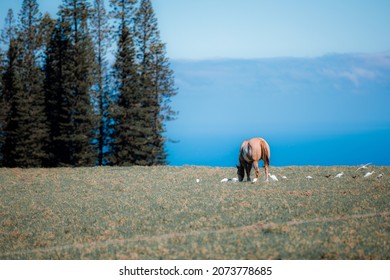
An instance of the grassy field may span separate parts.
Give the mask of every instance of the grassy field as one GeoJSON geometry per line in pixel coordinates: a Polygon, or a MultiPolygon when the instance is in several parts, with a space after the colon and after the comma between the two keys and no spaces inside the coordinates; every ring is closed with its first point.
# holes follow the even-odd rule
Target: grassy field
{"type": "Polygon", "coordinates": [[[372,177],[362,178],[367,170],[355,172],[356,167],[335,166],[331,167],[271,167],[270,172],[277,175],[280,181],[265,183],[264,176],[256,183],[220,183],[221,179],[236,177],[235,168],[189,167],[153,167],[33,169],[0,169],[0,259],[386,259],[390,259],[390,167],[375,166],[368,169],[377,171],[372,177]],[[333,177],[342,170],[345,176],[339,178],[333,177]],[[383,178],[375,179],[382,172],[383,178]],[[310,174],[314,179],[305,179],[310,174]]]}

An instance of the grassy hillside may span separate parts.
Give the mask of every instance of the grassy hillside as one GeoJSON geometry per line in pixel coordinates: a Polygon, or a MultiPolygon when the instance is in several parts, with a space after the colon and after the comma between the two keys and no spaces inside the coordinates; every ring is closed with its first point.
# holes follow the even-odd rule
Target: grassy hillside
{"type": "Polygon", "coordinates": [[[356,167],[271,167],[271,173],[280,177],[278,182],[264,182],[264,175],[258,183],[220,183],[221,179],[236,177],[234,168],[189,167],[154,167],[51,169],[0,169],[0,259],[390,259],[390,167],[372,167],[376,172],[372,177],[363,178],[365,171],[355,172],[356,167]],[[345,175],[339,179],[333,177],[343,170],[345,175]],[[383,179],[375,179],[378,173],[383,173],[383,179]],[[305,179],[310,174],[314,179],[305,179]]]}

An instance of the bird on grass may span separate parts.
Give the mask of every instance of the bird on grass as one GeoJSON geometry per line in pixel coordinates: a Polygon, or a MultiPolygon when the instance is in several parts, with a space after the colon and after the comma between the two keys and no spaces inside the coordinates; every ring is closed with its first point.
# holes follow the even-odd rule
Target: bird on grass
{"type": "Polygon", "coordinates": [[[308,180],[313,179],[313,177],[309,175],[310,176],[306,176],[306,177],[308,180]]]}
{"type": "Polygon", "coordinates": [[[368,164],[364,164],[359,167],[355,172],[359,171],[361,169],[367,169],[367,166],[373,164],[371,163],[366,163],[368,164]]]}
{"type": "Polygon", "coordinates": [[[367,172],[364,176],[364,178],[368,177],[374,174],[376,172],[374,171],[370,172],[367,172]]]}
{"type": "Polygon", "coordinates": [[[220,181],[222,182],[228,182],[229,181],[234,182],[238,182],[238,178],[231,178],[233,179],[227,178],[225,178],[220,181]]]}
{"type": "Polygon", "coordinates": [[[279,181],[277,177],[275,176],[277,175],[271,175],[273,174],[269,173],[269,177],[274,181],[279,181]]]}
{"type": "Polygon", "coordinates": [[[378,174],[376,177],[376,179],[380,180],[383,176],[383,174],[378,174]]]}
{"type": "Polygon", "coordinates": [[[334,177],[336,178],[340,178],[345,174],[342,172],[340,173],[339,173],[334,177]]]}

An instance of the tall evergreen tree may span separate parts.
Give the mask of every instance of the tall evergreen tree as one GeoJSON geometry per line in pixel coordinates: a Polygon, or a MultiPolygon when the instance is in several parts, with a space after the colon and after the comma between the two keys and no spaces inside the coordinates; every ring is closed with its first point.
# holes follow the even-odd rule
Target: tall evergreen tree
{"type": "Polygon", "coordinates": [[[27,154],[25,162],[30,166],[38,167],[42,166],[46,159],[46,153],[45,146],[48,136],[48,130],[47,121],[44,109],[43,73],[39,61],[43,46],[41,27],[42,15],[39,11],[39,8],[36,0],[24,0],[22,6],[20,17],[20,22],[19,35],[21,42],[24,47],[22,54],[22,60],[23,66],[21,70],[22,76],[23,90],[28,99],[29,109],[29,120],[26,126],[29,132],[29,138],[27,139],[29,153],[27,154]]]}
{"type": "Polygon", "coordinates": [[[44,86],[45,92],[45,105],[49,126],[50,135],[48,149],[49,159],[48,166],[64,166],[73,164],[73,156],[71,146],[72,122],[71,118],[72,106],[70,96],[72,96],[72,82],[73,76],[71,70],[71,62],[72,57],[69,46],[71,45],[68,34],[70,31],[65,29],[66,25],[59,19],[54,27],[52,35],[46,49],[46,58],[44,70],[45,76],[44,86]]]}
{"type": "Polygon", "coordinates": [[[29,113],[24,110],[28,109],[28,104],[25,104],[26,100],[25,96],[22,93],[22,87],[21,76],[19,70],[21,66],[20,49],[20,45],[17,39],[12,39],[8,48],[6,60],[5,70],[3,76],[3,98],[5,105],[5,107],[1,109],[4,110],[5,120],[4,134],[3,159],[3,165],[9,167],[23,166],[24,154],[26,154],[26,147],[22,140],[28,138],[27,131],[19,125],[23,121],[27,123],[26,115],[29,113]]]}
{"type": "Polygon", "coordinates": [[[46,104],[50,122],[51,139],[50,143],[53,160],[51,164],[63,166],[90,166],[96,164],[97,154],[93,142],[95,135],[96,123],[91,100],[92,94],[92,88],[95,82],[93,70],[95,66],[93,45],[88,26],[88,19],[90,14],[89,3],[85,0],[63,0],[63,4],[60,6],[59,17],[50,45],[47,51],[47,58],[45,67],[46,75],[45,85],[47,97],[46,104]]]}
{"type": "MultiPolygon", "coordinates": [[[[13,66],[9,67],[9,66],[14,64],[13,60],[7,59],[10,57],[16,57],[16,54],[12,55],[10,52],[10,47],[16,43],[12,43],[16,40],[16,25],[13,10],[9,8],[5,21],[4,28],[1,32],[0,41],[0,46],[4,46],[5,54],[0,50],[1,61],[0,70],[0,82],[1,86],[0,91],[0,162],[1,166],[5,166],[6,162],[4,159],[5,149],[6,134],[6,129],[8,129],[8,124],[10,108],[10,98],[13,92],[10,86],[12,83],[12,75],[10,75],[14,68],[13,66]]],[[[15,48],[11,48],[13,49],[12,53],[14,53],[15,48]]]]}
{"type": "Polygon", "coordinates": [[[163,134],[165,131],[165,121],[173,120],[176,114],[170,107],[170,98],[177,94],[174,85],[173,73],[170,67],[169,61],[166,56],[165,44],[161,42],[158,29],[157,20],[150,0],[142,0],[136,16],[135,31],[137,53],[137,57],[140,69],[141,88],[143,99],[143,106],[145,109],[143,112],[143,119],[145,120],[146,136],[148,143],[144,148],[145,152],[150,155],[146,160],[148,165],[165,164],[167,155],[164,148],[165,142],[165,138],[163,134]]]}
{"type": "Polygon", "coordinates": [[[6,82],[8,94],[10,100],[8,120],[6,130],[6,137],[4,154],[5,164],[9,166],[32,167],[38,167],[42,166],[46,158],[45,147],[45,142],[48,136],[47,124],[44,111],[43,76],[38,60],[39,53],[42,48],[42,43],[40,33],[40,27],[41,15],[36,0],[23,0],[22,7],[19,16],[19,23],[17,31],[17,39],[11,41],[8,58],[9,64],[7,76],[8,82],[6,82]]]}
{"type": "Polygon", "coordinates": [[[56,22],[54,19],[52,19],[49,13],[45,13],[40,23],[40,33],[42,45],[41,51],[39,55],[40,58],[39,63],[40,64],[42,69],[44,68],[45,58],[45,53],[51,39],[56,22]]]}
{"type": "Polygon", "coordinates": [[[98,131],[97,135],[98,157],[98,165],[102,165],[107,163],[106,155],[107,153],[107,147],[109,139],[109,135],[108,124],[110,116],[108,111],[109,107],[109,79],[108,70],[107,51],[110,40],[109,34],[110,30],[108,19],[104,3],[104,0],[94,0],[94,7],[91,21],[92,25],[92,36],[94,40],[96,67],[96,83],[95,87],[96,95],[95,105],[98,117],[98,131]]]}
{"type": "Polygon", "coordinates": [[[113,9],[113,16],[116,20],[118,26],[117,30],[118,38],[118,48],[114,68],[114,74],[116,97],[116,105],[112,111],[114,125],[112,137],[111,152],[110,162],[115,165],[146,165],[146,156],[143,151],[143,147],[148,144],[144,132],[145,128],[142,113],[142,94],[141,96],[138,68],[136,61],[136,52],[134,44],[134,17],[135,1],[131,0],[111,0],[111,5],[113,9]]]}
{"type": "Polygon", "coordinates": [[[9,53],[8,52],[12,42],[16,39],[16,27],[13,10],[9,8],[7,15],[5,19],[4,28],[1,32],[0,41],[0,166],[4,166],[4,152],[8,119],[10,103],[10,95],[11,91],[5,87],[9,76],[7,78],[6,71],[9,60],[7,58],[9,53]],[[3,47],[5,51],[3,52],[1,47],[3,47]],[[5,54],[6,51],[7,57],[5,54]]]}
{"type": "Polygon", "coordinates": [[[0,38],[1,39],[0,41],[7,49],[10,45],[12,40],[16,38],[16,25],[14,15],[14,13],[12,9],[9,9],[7,13],[7,15],[5,19],[4,29],[2,30],[0,38]]]}
{"type": "Polygon", "coordinates": [[[5,69],[5,60],[3,52],[1,48],[0,49],[0,167],[4,166],[3,165],[3,149],[5,141],[5,130],[7,118],[7,109],[5,109],[9,106],[7,105],[4,93],[3,84],[3,77],[5,69]]]}

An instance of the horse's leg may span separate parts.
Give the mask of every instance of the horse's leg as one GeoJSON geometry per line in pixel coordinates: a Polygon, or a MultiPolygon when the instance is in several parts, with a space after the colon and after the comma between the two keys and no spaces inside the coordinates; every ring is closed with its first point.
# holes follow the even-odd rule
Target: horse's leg
{"type": "Polygon", "coordinates": [[[251,181],[250,177],[250,173],[252,168],[252,163],[246,163],[245,167],[247,176],[247,181],[251,181]]]}
{"type": "Polygon", "coordinates": [[[269,167],[267,164],[264,164],[264,166],[266,177],[266,182],[268,182],[269,167]]]}
{"type": "Polygon", "coordinates": [[[260,171],[259,170],[258,165],[258,161],[254,161],[254,166],[256,173],[256,180],[254,181],[257,181],[259,176],[260,171]]]}

